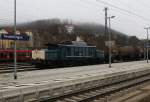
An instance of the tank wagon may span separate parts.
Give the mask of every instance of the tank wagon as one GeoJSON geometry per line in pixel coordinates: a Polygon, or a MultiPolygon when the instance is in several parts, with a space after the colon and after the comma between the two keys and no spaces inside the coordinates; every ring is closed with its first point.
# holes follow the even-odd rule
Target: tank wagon
{"type": "Polygon", "coordinates": [[[104,52],[96,49],[96,46],[93,46],[82,41],[69,41],[58,44],[46,44],[48,48],[47,49],[35,50],[32,51],[32,57],[34,61],[32,62],[38,67],[43,67],[41,68],[52,67],[60,67],[73,66],[84,65],[91,64],[100,63],[104,61],[104,52]]]}
{"type": "Polygon", "coordinates": [[[116,60],[121,61],[130,61],[143,60],[144,56],[144,52],[143,48],[139,47],[129,46],[120,46],[122,47],[118,47],[118,52],[115,57],[116,60]]]}

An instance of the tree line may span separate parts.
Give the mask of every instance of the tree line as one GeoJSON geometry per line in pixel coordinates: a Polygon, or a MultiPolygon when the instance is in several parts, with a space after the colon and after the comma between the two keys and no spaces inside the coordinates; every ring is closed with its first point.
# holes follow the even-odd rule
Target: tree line
{"type": "MultiPolygon", "coordinates": [[[[45,46],[45,44],[50,43],[56,44],[65,41],[71,41],[76,39],[76,36],[81,36],[84,41],[89,43],[93,45],[96,45],[98,49],[104,50],[106,48],[105,43],[108,39],[108,32],[105,36],[105,28],[103,25],[92,23],[87,23],[73,22],[69,22],[69,20],[62,20],[55,18],[54,19],[36,20],[38,21],[29,22],[17,25],[18,30],[22,31],[27,30],[29,30],[33,32],[34,39],[33,37],[34,45],[34,47],[40,48],[44,48],[45,46]],[[72,33],[70,35],[68,32],[66,28],[67,25],[72,25],[74,28],[72,33]]],[[[135,36],[129,36],[125,34],[112,29],[111,30],[112,40],[114,40],[116,44],[116,46],[130,46],[128,45],[135,46],[143,46],[143,41],[139,39],[135,36]]]]}

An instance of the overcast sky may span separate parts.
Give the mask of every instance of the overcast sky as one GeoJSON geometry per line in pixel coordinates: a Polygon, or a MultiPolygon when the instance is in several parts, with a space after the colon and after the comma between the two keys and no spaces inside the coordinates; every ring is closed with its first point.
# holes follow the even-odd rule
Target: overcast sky
{"type": "MultiPolygon", "coordinates": [[[[150,26],[150,0],[98,0],[100,1],[92,0],[17,0],[17,23],[24,22],[40,19],[56,18],[65,19],[71,19],[75,21],[88,22],[93,22],[104,25],[104,10],[103,12],[104,7],[108,7],[109,9],[108,14],[109,16],[113,15],[117,16],[111,22],[111,27],[114,29],[127,34],[130,35],[134,35],[140,38],[145,38],[146,36],[146,30],[144,30],[144,27],[150,26]],[[132,15],[123,11],[102,3],[101,1],[104,1],[111,4],[123,9],[127,10],[140,16],[142,16],[141,18],[134,15],[132,15]]],[[[13,0],[0,0],[0,24],[6,24],[13,23],[13,0]]]]}

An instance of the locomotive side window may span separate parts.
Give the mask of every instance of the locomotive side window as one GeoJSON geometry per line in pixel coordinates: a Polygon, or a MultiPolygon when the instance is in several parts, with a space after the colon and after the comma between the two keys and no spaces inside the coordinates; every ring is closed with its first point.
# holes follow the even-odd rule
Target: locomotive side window
{"type": "Polygon", "coordinates": [[[66,52],[65,54],[66,51],[64,47],[62,47],[62,54],[60,55],[65,56],[66,56],[66,52]]]}
{"type": "Polygon", "coordinates": [[[67,56],[71,56],[71,48],[70,47],[66,47],[66,54],[67,56]]]}
{"type": "Polygon", "coordinates": [[[93,57],[95,53],[94,52],[94,46],[92,49],[92,55],[93,57]]]}
{"type": "Polygon", "coordinates": [[[91,48],[89,46],[89,56],[91,56],[91,48]]]}
{"type": "Polygon", "coordinates": [[[79,47],[79,56],[83,56],[83,48],[81,47],[79,47]]]}
{"type": "Polygon", "coordinates": [[[90,56],[90,51],[88,46],[87,49],[87,56],[90,56]]]}
{"type": "Polygon", "coordinates": [[[75,56],[78,56],[78,47],[75,47],[75,56]]]}
{"type": "Polygon", "coordinates": [[[83,56],[87,56],[85,54],[85,47],[83,47],[83,56]]]}
{"type": "Polygon", "coordinates": [[[78,51],[77,55],[78,56],[80,56],[80,52],[79,51],[80,51],[80,47],[77,47],[77,53],[78,51]]]}
{"type": "Polygon", "coordinates": [[[89,56],[88,51],[89,53],[88,48],[89,47],[84,48],[86,49],[85,52],[86,56],[89,56]]]}
{"type": "Polygon", "coordinates": [[[74,56],[75,55],[74,51],[74,47],[71,47],[71,56],[74,56]]]}

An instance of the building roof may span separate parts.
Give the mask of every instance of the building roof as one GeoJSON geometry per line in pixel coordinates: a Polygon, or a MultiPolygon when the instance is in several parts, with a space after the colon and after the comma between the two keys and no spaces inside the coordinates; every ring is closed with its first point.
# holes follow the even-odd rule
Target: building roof
{"type": "Polygon", "coordinates": [[[9,27],[5,27],[3,28],[6,32],[11,33],[15,32],[14,31],[13,28],[9,27]]]}
{"type": "Polygon", "coordinates": [[[0,32],[0,34],[8,34],[8,33],[5,29],[1,29],[0,32]]]}

